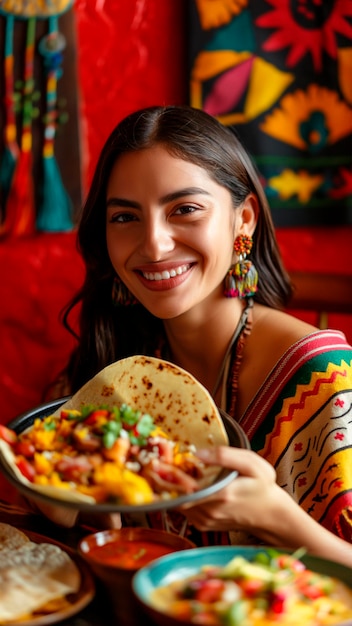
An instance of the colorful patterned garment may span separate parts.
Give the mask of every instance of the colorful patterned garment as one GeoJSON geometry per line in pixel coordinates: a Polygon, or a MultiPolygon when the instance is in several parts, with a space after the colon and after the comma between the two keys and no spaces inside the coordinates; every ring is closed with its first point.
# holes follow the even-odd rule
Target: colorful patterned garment
{"type": "Polygon", "coordinates": [[[352,349],[341,332],[328,330],[314,332],[293,345],[283,356],[239,422],[249,437],[252,448],[269,461],[276,469],[278,482],[310,515],[327,528],[352,543],[352,349]]]}
{"type": "Polygon", "coordinates": [[[352,222],[352,83],[351,78],[352,56],[352,0],[192,0],[189,4],[189,58],[190,104],[209,113],[226,125],[234,127],[258,166],[276,225],[283,226],[352,222]]]}

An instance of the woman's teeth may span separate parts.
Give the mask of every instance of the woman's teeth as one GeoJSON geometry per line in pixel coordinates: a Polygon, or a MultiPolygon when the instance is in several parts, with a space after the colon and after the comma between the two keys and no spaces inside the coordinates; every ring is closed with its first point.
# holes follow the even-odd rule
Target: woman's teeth
{"type": "Polygon", "coordinates": [[[149,272],[143,272],[143,276],[147,279],[149,280],[153,280],[157,281],[158,280],[169,279],[178,275],[182,274],[188,270],[190,266],[188,265],[182,265],[169,271],[157,272],[153,273],[149,272]]]}

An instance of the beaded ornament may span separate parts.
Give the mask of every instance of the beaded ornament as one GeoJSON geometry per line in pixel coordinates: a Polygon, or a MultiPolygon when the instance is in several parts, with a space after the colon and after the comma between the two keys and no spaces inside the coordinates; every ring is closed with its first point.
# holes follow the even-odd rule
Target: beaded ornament
{"type": "Polygon", "coordinates": [[[236,298],[234,297],[247,298],[252,296],[257,292],[258,274],[256,268],[250,260],[247,260],[247,256],[251,251],[253,243],[252,237],[245,235],[239,235],[234,242],[234,250],[238,257],[238,261],[230,267],[225,278],[225,286],[224,293],[225,297],[236,298]]]}

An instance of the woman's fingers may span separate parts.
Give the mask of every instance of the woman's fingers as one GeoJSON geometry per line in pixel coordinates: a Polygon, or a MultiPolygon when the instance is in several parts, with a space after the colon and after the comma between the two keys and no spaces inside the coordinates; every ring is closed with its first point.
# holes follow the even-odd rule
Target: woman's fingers
{"type": "Polygon", "coordinates": [[[274,468],[265,460],[256,453],[250,450],[225,446],[218,446],[220,447],[197,450],[197,454],[202,461],[209,465],[218,465],[230,469],[237,470],[240,475],[255,478],[265,478],[269,481],[275,481],[276,475],[274,468]]]}

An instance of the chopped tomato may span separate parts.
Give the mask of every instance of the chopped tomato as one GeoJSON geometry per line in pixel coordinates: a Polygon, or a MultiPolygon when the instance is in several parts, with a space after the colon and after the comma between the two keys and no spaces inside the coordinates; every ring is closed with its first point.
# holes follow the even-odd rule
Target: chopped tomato
{"type": "Polygon", "coordinates": [[[241,588],[247,597],[255,597],[267,588],[267,584],[263,580],[252,578],[254,579],[243,579],[236,582],[241,588]]]}
{"type": "Polygon", "coordinates": [[[26,478],[31,482],[33,482],[35,477],[35,470],[34,468],[27,459],[21,456],[18,456],[16,460],[16,465],[19,470],[24,477],[26,478]]]}
{"type": "Polygon", "coordinates": [[[106,417],[106,419],[109,415],[109,411],[105,409],[97,409],[92,411],[84,421],[85,424],[89,425],[93,425],[102,417],[106,417]]]}
{"type": "Polygon", "coordinates": [[[277,615],[284,613],[285,609],[286,594],[282,591],[283,590],[273,591],[271,605],[270,607],[272,612],[277,615]]]}
{"type": "Polygon", "coordinates": [[[307,598],[312,599],[316,599],[324,595],[324,590],[322,589],[321,582],[318,578],[318,581],[315,576],[307,570],[301,574],[297,581],[297,587],[302,594],[307,598]]]}
{"type": "Polygon", "coordinates": [[[3,425],[0,425],[0,438],[10,445],[13,445],[17,440],[17,435],[14,431],[3,425]]]}
{"type": "Polygon", "coordinates": [[[280,568],[285,569],[283,568],[288,568],[294,571],[300,572],[306,569],[305,565],[300,561],[297,559],[295,559],[290,555],[281,554],[277,559],[277,563],[280,568]]]}
{"type": "Polygon", "coordinates": [[[220,601],[222,592],[224,591],[225,585],[224,581],[217,579],[211,579],[203,581],[203,582],[196,591],[194,598],[200,602],[209,603],[220,601]]]}
{"type": "Polygon", "coordinates": [[[31,458],[34,456],[36,449],[35,451],[35,446],[30,441],[22,440],[21,440],[16,442],[14,446],[14,450],[15,454],[23,456],[27,458],[31,458]]]}

